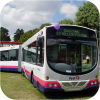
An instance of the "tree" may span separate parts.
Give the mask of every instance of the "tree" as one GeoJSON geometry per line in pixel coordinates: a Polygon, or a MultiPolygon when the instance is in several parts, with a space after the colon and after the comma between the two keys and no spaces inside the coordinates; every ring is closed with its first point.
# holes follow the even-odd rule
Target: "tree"
{"type": "Polygon", "coordinates": [[[46,26],[52,25],[49,23],[45,23],[41,25],[40,28],[41,29],[46,26]]]}
{"type": "Polygon", "coordinates": [[[74,22],[70,19],[65,19],[63,20],[62,20],[58,23],[61,24],[74,24],[74,22]]]}
{"type": "Polygon", "coordinates": [[[19,42],[23,43],[29,39],[31,37],[37,33],[40,29],[36,28],[32,30],[30,30],[28,31],[21,36],[19,42]]]}
{"type": "Polygon", "coordinates": [[[9,34],[9,33],[8,29],[7,29],[3,27],[1,27],[0,30],[0,41],[11,41],[9,34]]]}
{"type": "Polygon", "coordinates": [[[96,6],[90,2],[86,2],[88,3],[84,3],[83,6],[79,7],[79,10],[76,14],[76,23],[79,25],[91,28],[96,30],[99,31],[99,12],[96,6]]]}
{"type": "Polygon", "coordinates": [[[24,43],[26,41],[31,37],[41,30],[43,27],[51,25],[50,23],[46,23],[42,24],[39,28],[36,28],[32,30],[28,31],[22,35],[21,36],[19,42],[24,43]]]}
{"type": "Polygon", "coordinates": [[[33,28],[33,32],[32,35],[34,35],[41,30],[39,28],[35,28],[34,30],[33,28]]]}
{"type": "Polygon", "coordinates": [[[24,30],[23,29],[19,29],[19,27],[14,34],[15,34],[14,37],[14,41],[19,41],[20,37],[24,34],[24,30]]]}

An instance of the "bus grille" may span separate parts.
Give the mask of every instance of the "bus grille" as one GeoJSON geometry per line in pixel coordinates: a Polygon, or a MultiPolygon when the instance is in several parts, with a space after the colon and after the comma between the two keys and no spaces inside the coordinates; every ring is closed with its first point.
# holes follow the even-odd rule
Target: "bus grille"
{"type": "Polygon", "coordinates": [[[63,82],[62,84],[67,87],[72,87],[75,86],[73,87],[79,86],[77,87],[84,86],[86,82],[63,82]]]}

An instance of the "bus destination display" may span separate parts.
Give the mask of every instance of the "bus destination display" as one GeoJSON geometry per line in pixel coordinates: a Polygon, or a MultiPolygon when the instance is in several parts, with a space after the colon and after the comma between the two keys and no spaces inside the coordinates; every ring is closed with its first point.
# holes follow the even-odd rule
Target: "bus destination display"
{"type": "Polygon", "coordinates": [[[86,35],[87,32],[84,33],[84,31],[82,32],[81,30],[69,29],[61,29],[61,30],[56,32],[56,35],[67,36],[80,37],[87,37],[87,33],[86,35]]]}

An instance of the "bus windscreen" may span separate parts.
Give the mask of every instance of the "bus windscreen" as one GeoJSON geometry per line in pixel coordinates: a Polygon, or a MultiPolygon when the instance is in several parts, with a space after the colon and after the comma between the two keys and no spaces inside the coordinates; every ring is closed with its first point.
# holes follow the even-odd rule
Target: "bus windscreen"
{"type": "MultiPolygon", "coordinates": [[[[64,28],[64,27],[62,28],[61,26],[60,30],[56,31],[52,28],[51,27],[51,31],[49,27],[47,30],[47,58],[48,66],[53,70],[60,73],[84,73],[89,71],[93,69],[95,66],[97,62],[97,42],[92,40],[93,39],[89,40],[90,41],[83,39],[85,40],[78,39],[74,39],[76,40],[69,38],[70,39],[66,38],[60,38],[62,37],[57,38],[56,38],[58,35],[59,34],[62,36],[62,35],[64,31],[64,30],[69,29],[69,27],[64,28]],[[55,37],[53,37],[54,35],[55,33],[55,37]],[[59,33],[60,32],[62,31],[62,33],[59,33]]],[[[74,34],[75,31],[75,29],[77,34],[79,31],[80,37],[82,37],[86,38],[90,36],[92,39],[95,36],[94,31],[92,32],[91,30],[83,29],[79,29],[74,27],[72,30],[72,28],[71,26],[70,31],[70,32],[73,32],[69,34],[74,34]],[[91,36],[90,34],[91,31],[91,36]],[[83,30],[85,31],[82,31],[83,30]]],[[[66,32],[65,34],[67,34],[66,32]]],[[[74,37],[76,37],[75,35],[74,37]]]]}

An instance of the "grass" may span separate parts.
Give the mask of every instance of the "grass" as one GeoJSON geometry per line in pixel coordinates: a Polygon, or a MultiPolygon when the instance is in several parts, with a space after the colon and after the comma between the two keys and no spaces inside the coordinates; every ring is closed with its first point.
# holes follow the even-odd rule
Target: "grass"
{"type": "Polygon", "coordinates": [[[1,72],[1,88],[5,95],[10,98],[13,99],[30,99],[34,98],[35,100],[38,99],[42,98],[45,99],[45,95],[44,97],[41,92],[36,89],[38,88],[34,88],[32,84],[24,77],[23,77],[21,73],[13,73],[1,72]]]}
{"type": "MultiPolygon", "coordinates": [[[[33,87],[33,85],[24,77],[23,77],[21,73],[14,73],[0,72],[1,74],[1,86],[2,90],[6,96],[12,99],[34,99],[34,100],[38,99],[42,100],[41,99],[64,99],[62,100],[71,99],[77,100],[81,100],[85,99],[84,100],[88,99],[92,97],[96,94],[96,91],[91,91],[87,92],[89,91],[85,92],[87,91],[83,92],[72,92],[64,93],[60,93],[60,96],[59,93],[49,93],[44,95],[44,94],[40,92],[37,88],[33,87]]],[[[99,73],[99,79],[100,77],[100,71],[99,73]]]]}

